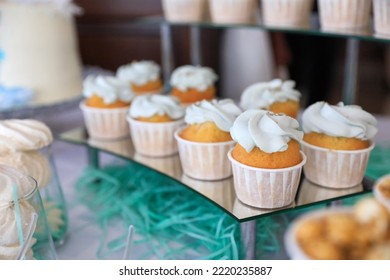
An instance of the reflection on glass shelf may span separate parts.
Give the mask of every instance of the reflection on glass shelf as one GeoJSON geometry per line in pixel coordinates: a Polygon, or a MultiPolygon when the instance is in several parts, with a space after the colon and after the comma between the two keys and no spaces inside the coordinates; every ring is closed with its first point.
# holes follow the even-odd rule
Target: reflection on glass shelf
{"type": "Polygon", "coordinates": [[[341,198],[353,195],[360,194],[370,191],[372,187],[372,182],[366,179],[361,185],[351,188],[339,190],[331,189],[319,186],[312,183],[303,177],[294,203],[286,207],[277,209],[262,209],[253,207],[246,205],[237,199],[234,189],[234,182],[232,177],[218,181],[205,181],[194,179],[184,174],[182,170],[179,155],[175,155],[166,157],[147,157],[134,152],[134,148],[130,138],[121,139],[116,141],[102,141],[90,139],[89,140],[84,128],[78,128],[62,134],[59,138],[65,141],[88,146],[132,160],[159,172],[176,180],[184,186],[193,190],[206,198],[212,202],[239,221],[245,221],[255,219],[262,216],[274,213],[278,213],[299,207],[309,206],[317,203],[337,200],[341,198]]]}
{"type": "Polygon", "coordinates": [[[348,188],[336,189],[332,188],[328,188],[317,185],[304,178],[301,183],[297,197],[297,205],[304,205],[312,202],[318,200],[322,200],[335,198],[345,196],[356,193],[363,192],[364,190],[363,184],[354,187],[348,188]]]}
{"type": "Polygon", "coordinates": [[[361,29],[322,29],[319,22],[319,18],[317,14],[313,14],[309,23],[297,26],[285,25],[268,25],[262,22],[254,24],[219,24],[209,21],[193,23],[195,22],[167,22],[162,16],[141,17],[130,23],[133,24],[153,24],[158,25],[163,24],[167,24],[171,26],[186,26],[208,28],[218,28],[222,29],[231,28],[255,28],[265,30],[288,33],[292,33],[306,35],[333,37],[353,38],[361,40],[365,40],[382,42],[386,42],[390,41],[390,35],[382,35],[374,34],[374,30],[372,25],[361,29]]]}

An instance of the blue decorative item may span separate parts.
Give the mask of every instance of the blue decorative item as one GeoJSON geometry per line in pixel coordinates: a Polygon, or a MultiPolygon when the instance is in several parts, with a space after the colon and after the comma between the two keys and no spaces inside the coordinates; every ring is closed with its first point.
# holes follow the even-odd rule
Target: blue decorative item
{"type": "Polygon", "coordinates": [[[0,85],[0,109],[4,110],[16,108],[21,107],[23,107],[27,105],[32,101],[33,95],[34,95],[32,90],[27,89],[18,87],[7,87],[0,85]]]}
{"type": "Polygon", "coordinates": [[[0,61],[4,60],[5,58],[5,54],[3,50],[1,48],[0,51],[0,61]]]}

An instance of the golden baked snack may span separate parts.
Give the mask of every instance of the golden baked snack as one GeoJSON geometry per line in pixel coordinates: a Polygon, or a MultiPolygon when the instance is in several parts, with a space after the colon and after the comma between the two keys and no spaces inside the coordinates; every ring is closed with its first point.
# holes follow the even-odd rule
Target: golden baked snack
{"type": "Polygon", "coordinates": [[[356,150],[368,148],[372,144],[367,140],[362,140],[355,138],[339,137],[331,136],[321,133],[312,132],[304,134],[304,141],[310,144],[320,147],[335,150],[356,150]]]}
{"type": "Polygon", "coordinates": [[[147,94],[151,92],[156,92],[161,90],[163,86],[162,83],[163,82],[159,79],[160,80],[150,81],[144,84],[140,85],[135,84],[131,84],[131,87],[134,93],[138,95],[141,94],[147,94]]]}
{"type": "Polygon", "coordinates": [[[100,97],[96,95],[92,95],[92,96],[86,99],[85,101],[85,105],[90,107],[97,108],[106,108],[104,109],[117,108],[128,107],[130,106],[130,102],[125,102],[121,100],[117,100],[112,103],[107,104],[102,97],[100,97]]]}
{"type": "Polygon", "coordinates": [[[370,197],[362,199],[351,208],[334,209],[326,210],[308,215],[303,219],[296,223],[296,229],[294,232],[294,237],[300,249],[311,259],[335,260],[344,259],[348,260],[365,259],[389,259],[390,229],[390,213],[376,199],[370,197]]]}
{"type": "Polygon", "coordinates": [[[293,118],[297,118],[299,110],[300,110],[300,106],[299,102],[290,100],[283,102],[276,102],[270,105],[268,109],[270,111],[276,113],[283,113],[293,118]]]}
{"type": "Polygon", "coordinates": [[[177,88],[173,88],[171,94],[176,97],[183,103],[192,103],[203,100],[209,100],[209,101],[215,98],[216,94],[216,87],[212,86],[203,91],[200,91],[194,88],[191,88],[185,91],[181,91],[181,90],[177,88]]]}
{"type": "Polygon", "coordinates": [[[209,121],[202,123],[189,125],[181,131],[180,136],[184,139],[195,142],[213,143],[220,142],[232,141],[230,133],[226,131],[221,130],[214,122],[209,121]]]}
{"type": "Polygon", "coordinates": [[[158,115],[160,114],[156,114],[149,117],[143,117],[141,116],[136,118],[136,120],[144,122],[160,123],[165,122],[169,122],[174,121],[168,114],[158,115]]]}
{"type": "Polygon", "coordinates": [[[300,163],[302,159],[300,152],[300,146],[298,142],[294,140],[290,140],[288,143],[288,147],[286,151],[279,152],[267,153],[263,151],[257,147],[252,150],[248,153],[240,144],[236,144],[232,152],[232,156],[239,162],[249,166],[260,168],[275,169],[284,168],[296,165],[300,163]]]}

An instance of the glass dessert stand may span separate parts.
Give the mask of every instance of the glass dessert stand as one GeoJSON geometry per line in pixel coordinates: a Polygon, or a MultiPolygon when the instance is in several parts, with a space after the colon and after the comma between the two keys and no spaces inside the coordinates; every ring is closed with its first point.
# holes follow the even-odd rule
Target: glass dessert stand
{"type": "MultiPolygon", "coordinates": [[[[360,185],[346,189],[332,189],[319,186],[312,183],[303,177],[294,202],[290,205],[286,207],[277,209],[262,209],[248,206],[237,199],[234,189],[233,181],[233,177],[218,181],[204,181],[193,179],[183,174],[181,167],[179,156],[175,155],[167,157],[154,158],[140,155],[135,152],[130,138],[113,141],[101,141],[89,139],[85,129],[81,127],[69,131],[60,135],[59,140],[79,145],[84,145],[88,152],[89,160],[89,164],[97,169],[100,165],[100,158],[101,154],[108,154],[120,159],[130,162],[136,163],[147,168],[151,172],[156,172],[163,176],[167,177],[176,181],[179,185],[193,196],[201,197],[205,204],[210,202],[212,206],[221,210],[239,223],[241,234],[241,241],[244,249],[245,259],[256,259],[256,241],[257,231],[256,222],[265,217],[289,214],[293,215],[297,211],[307,209],[312,206],[325,207],[334,204],[340,204],[345,199],[366,194],[371,192],[374,181],[366,177],[360,185]]],[[[153,184],[152,180],[149,184],[153,184]]]]}

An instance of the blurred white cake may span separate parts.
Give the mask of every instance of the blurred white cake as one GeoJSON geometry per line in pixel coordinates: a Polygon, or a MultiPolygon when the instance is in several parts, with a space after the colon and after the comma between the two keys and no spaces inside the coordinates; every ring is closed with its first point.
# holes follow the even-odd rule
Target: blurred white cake
{"type": "Polygon", "coordinates": [[[0,38],[0,48],[4,53],[4,58],[0,64],[0,84],[9,87],[21,87],[30,89],[34,92],[33,103],[48,104],[71,99],[81,96],[82,88],[82,72],[73,14],[77,10],[70,0],[6,0],[0,2],[1,21],[0,38]]]}

